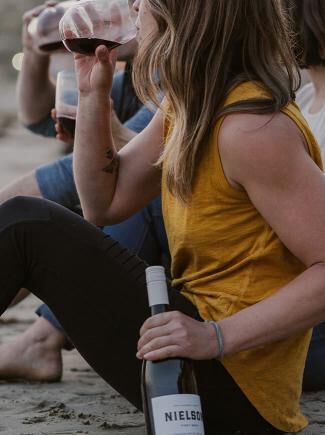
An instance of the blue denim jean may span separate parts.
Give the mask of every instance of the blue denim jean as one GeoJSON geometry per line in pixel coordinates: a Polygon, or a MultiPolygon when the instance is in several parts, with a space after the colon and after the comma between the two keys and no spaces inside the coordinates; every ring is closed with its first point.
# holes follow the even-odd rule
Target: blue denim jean
{"type": "Polygon", "coordinates": [[[67,208],[80,214],[81,212],[80,203],[73,177],[73,155],[70,154],[50,163],[37,168],[35,174],[38,185],[43,198],[50,200],[66,207],[67,208]]]}

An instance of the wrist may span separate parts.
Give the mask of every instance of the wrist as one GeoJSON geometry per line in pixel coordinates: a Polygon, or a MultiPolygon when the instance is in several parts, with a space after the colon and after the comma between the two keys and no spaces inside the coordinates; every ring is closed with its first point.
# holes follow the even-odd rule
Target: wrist
{"type": "Polygon", "coordinates": [[[112,105],[109,97],[110,93],[107,89],[103,88],[99,88],[95,89],[87,90],[79,89],[79,97],[83,99],[87,99],[91,100],[92,99],[101,101],[109,103],[110,108],[112,105]]]}
{"type": "Polygon", "coordinates": [[[48,59],[50,58],[50,56],[48,52],[39,50],[36,50],[34,46],[30,46],[26,44],[27,45],[23,45],[23,51],[26,56],[30,56],[35,58],[48,59]]]}
{"type": "Polygon", "coordinates": [[[27,48],[23,48],[25,49],[23,50],[24,56],[23,63],[34,69],[45,69],[47,74],[48,72],[50,60],[50,56],[46,54],[41,54],[36,52],[35,50],[27,48]]]}
{"type": "Polygon", "coordinates": [[[224,357],[224,339],[222,330],[220,326],[219,322],[213,321],[211,320],[207,320],[204,322],[208,325],[210,334],[210,341],[212,348],[212,358],[222,361],[224,357]]]}
{"type": "Polygon", "coordinates": [[[107,94],[106,92],[99,90],[94,90],[87,92],[83,91],[79,91],[79,106],[84,104],[88,104],[90,106],[95,104],[103,109],[109,109],[109,111],[112,111],[112,105],[110,99],[107,94]]]}
{"type": "Polygon", "coordinates": [[[110,123],[112,109],[111,104],[108,97],[103,95],[103,93],[93,92],[89,93],[80,93],[78,106],[77,117],[78,120],[77,125],[80,125],[80,120],[82,120],[81,123],[85,128],[85,125],[91,125],[91,129],[102,129],[102,128],[111,130],[111,121],[110,123]]]}

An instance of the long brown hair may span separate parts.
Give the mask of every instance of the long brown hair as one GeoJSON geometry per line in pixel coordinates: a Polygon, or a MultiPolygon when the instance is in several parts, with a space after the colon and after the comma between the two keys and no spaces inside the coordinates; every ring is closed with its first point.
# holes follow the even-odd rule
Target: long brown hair
{"type": "Polygon", "coordinates": [[[167,97],[172,128],[166,140],[164,151],[159,161],[165,165],[168,190],[185,203],[191,195],[196,167],[198,163],[218,118],[229,112],[273,113],[287,105],[292,99],[299,80],[294,57],[291,50],[288,27],[281,0],[141,0],[146,2],[149,9],[157,22],[158,29],[141,42],[134,68],[134,80],[137,93],[143,102],[153,101],[159,106],[158,95],[163,92],[167,97]],[[249,100],[224,108],[225,98],[234,87],[245,81],[256,81],[270,94],[271,98],[249,100]]]}
{"type": "Polygon", "coordinates": [[[325,4],[324,0],[285,0],[291,17],[293,26],[296,33],[296,41],[295,52],[299,66],[302,68],[308,68],[318,66],[325,67],[325,4]]]}

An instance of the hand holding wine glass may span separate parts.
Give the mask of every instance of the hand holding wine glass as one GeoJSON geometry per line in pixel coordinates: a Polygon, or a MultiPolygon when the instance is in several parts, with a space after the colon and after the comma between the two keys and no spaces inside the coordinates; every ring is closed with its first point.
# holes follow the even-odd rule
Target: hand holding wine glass
{"type": "Polygon", "coordinates": [[[64,49],[64,46],[61,40],[59,30],[59,23],[65,12],[74,4],[76,0],[69,0],[59,3],[55,1],[48,1],[43,5],[31,11],[24,19],[26,29],[23,33],[23,42],[28,36],[28,41],[32,48],[41,54],[48,54],[57,50],[64,49]]]}
{"type": "Polygon", "coordinates": [[[67,10],[60,22],[60,31],[63,42],[69,50],[77,53],[75,56],[76,70],[78,79],[79,89],[81,93],[87,94],[93,91],[110,92],[115,65],[115,54],[111,53],[111,49],[127,42],[134,38],[136,34],[136,29],[130,15],[129,5],[127,0],[82,0],[67,10]]]}
{"type": "Polygon", "coordinates": [[[79,90],[83,94],[88,94],[94,92],[103,92],[103,96],[110,94],[112,85],[115,68],[116,58],[116,53],[109,50],[104,46],[100,46],[96,49],[95,56],[87,56],[79,54],[75,54],[75,67],[79,90]]]}
{"type": "MultiPolygon", "coordinates": [[[[34,24],[38,16],[48,7],[53,7],[56,5],[56,1],[46,1],[45,3],[30,10],[25,13],[23,17],[22,38],[22,44],[25,49],[34,52],[36,47],[30,25],[34,20],[34,24]]],[[[37,51],[37,54],[44,54],[41,52],[37,51]]]]}

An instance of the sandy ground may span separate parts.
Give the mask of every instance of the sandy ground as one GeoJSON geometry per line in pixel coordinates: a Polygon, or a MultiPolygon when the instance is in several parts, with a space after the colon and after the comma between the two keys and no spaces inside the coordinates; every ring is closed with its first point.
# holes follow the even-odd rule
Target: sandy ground
{"type": "MultiPolygon", "coordinates": [[[[8,435],[70,434],[94,434],[145,435],[143,416],[98,377],[89,367],[76,351],[63,353],[64,371],[62,382],[49,384],[34,383],[0,382],[0,433],[8,435]]],[[[0,91],[0,188],[38,165],[54,159],[62,153],[62,146],[54,140],[44,140],[29,133],[18,124],[15,116],[16,108],[13,85],[7,85],[0,91]]],[[[39,302],[36,298],[30,297],[18,306],[7,311],[0,321],[0,344],[11,340],[31,324],[36,317],[34,310],[39,302]]],[[[311,424],[302,434],[307,435],[325,434],[325,392],[320,392],[303,396],[303,408],[310,419],[311,424]]]]}

